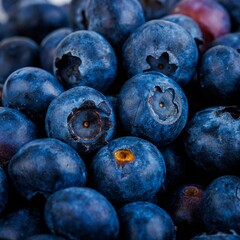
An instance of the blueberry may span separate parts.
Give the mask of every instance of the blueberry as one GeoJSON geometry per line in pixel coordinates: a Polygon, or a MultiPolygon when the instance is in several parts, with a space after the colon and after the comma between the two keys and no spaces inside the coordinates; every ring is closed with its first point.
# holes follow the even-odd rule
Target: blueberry
{"type": "Polygon", "coordinates": [[[202,204],[202,209],[201,213],[203,221],[209,231],[224,231],[232,229],[238,231],[240,226],[240,199],[239,195],[240,183],[240,178],[236,176],[232,176],[228,175],[229,176],[223,176],[216,179],[208,186],[203,195],[202,204]]]}
{"type": "Polygon", "coordinates": [[[28,38],[22,37],[10,37],[12,38],[7,38],[1,41],[0,44],[0,66],[1,70],[0,77],[0,83],[4,83],[9,75],[16,70],[23,67],[32,66],[37,66],[39,61],[39,48],[37,44],[32,40],[28,38]]]}
{"type": "Polygon", "coordinates": [[[127,72],[130,77],[140,73],[152,71],[158,71],[170,77],[182,86],[186,85],[194,75],[198,60],[198,51],[197,46],[194,40],[188,32],[184,28],[177,24],[168,21],[160,20],[153,20],[144,24],[135,31],[126,41],[123,46],[123,64],[127,72]]]}
{"type": "Polygon", "coordinates": [[[162,17],[168,14],[170,11],[175,5],[179,0],[139,0],[143,8],[145,16],[147,20],[157,19],[162,17]]]}
{"type": "Polygon", "coordinates": [[[61,94],[52,101],[48,109],[46,117],[46,131],[49,137],[57,138],[67,143],[77,150],[80,154],[93,152],[105,145],[113,138],[116,127],[116,123],[114,111],[111,105],[103,94],[92,88],[88,87],[80,86],[71,89],[61,94]]]}
{"type": "Polygon", "coordinates": [[[225,174],[239,174],[240,154],[240,111],[239,107],[224,107],[220,106],[205,109],[196,113],[188,123],[185,131],[184,142],[186,152],[190,160],[196,164],[201,169],[209,174],[218,176],[225,174]]]}
{"type": "Polygon", "coordinates": [[[177,237],[180,239],[189,239],[196,234],[205,230],[203,222],[201,216],[201,206],[203,194],[204,191],[202,186],[197,184],[185,184],[180,186],[173,190],[167,198],[166,203],[166,209],[169,214],[174,222],[174,223],[177,228],[177,237]]]}
{"type": "Polygon", "coordinates": [[[219,233],[209,234],[203,233],[198,235],[191,239],[194,240],[240,240],[240,235],[239,235],[233,231],[231,232],[233,233],[217,232],[219,233]]]}
{"type": "Polygon", "coordinates": [[[7,177],[3,169],[0,166],[0,214],[1,216],[4,211],[7,205],[8,199],[9,186],[7,177]]]}
{"type": "Polygon", "coordinates": [[[28,208],[22,208],[12,212],[7,214],[7,215],[0,219],[0,239],[3,240],[24,240],[28,237],[34,235],[43,233],[47,231],[42,214],[37,210],[36,209],[28,208]]]}
{"type": "Polygon", "coordinates": [[[64,238],[53,235],[47,234],[43,234],[39,235],[35,235],[28,238],[25,240],[64,240],[64,238]]]}
{"type": "Polygon", "coordinates": [[[74,186],[79,187],[85,186],[86,182],[86,168],[82,160],[75,150],[74,150],[68,145],[56,139],[45,138],[47,139],[38,139],[25,144],[12,158],[8,166],[8,172],[18,192],[25,198],[29,200],[34,200],[35,197],[43,196],[45,199],[51,194],[61,189],[74,186]]]}
{"type": "Polygon", "coordinates": [[[54,5],[42,0],[34,1],[23,1],[15,7],[10,11],[9,16],[8,22],[13,23],[15,27],[16,31],[16,35],[25,36],[29,37],[40,43],[45,36],[49,33],[56,29],[68,26],[68,21],[63,11],[58,6],[54,5]]]}
{"type": "Polygon", "coordinates": [[[106,38],[110,42],[112,46],[116,49],[120,48],[129,35],[145,22],[144,14],[141,6],[138,0],[120,0],[122,1],[114,0],[87,0],[85,4],[80,1],[73,1],[77,13],[75,17],[72,22],[76,26],[80,26],[80,29],[82,29],[82,24],[86,29],[94,31],[100,34],[106,38]]]}
{"type": "Polygon", "coordinates": [[[93,159],[91,166],[91,175],[94,188],[108,198],[114,204],[119,205],[135,201],[148,200],[157,193],[162,185],[165,178],[166,170],[164,160],[161,153],[159,151],[154,145],[147,141],[136,137],[123,137],[111,141],[108,145],[100,149],[93,159]]]}
{"type": "Polygon", "coordinates": [[[158,72],[150,72],[137,75],[132,78],[125,83],[122,88],[119,95],[119,116],[124,127],[131,135],[145,138],[150,141],[159,146],[162,146],[173,142],[182,131],[187,121],[188,111],[188,103],[184,93],[177,83],[168,77],[158,72]]]}
{"type": "Polygon", "coordinates": [[[77,187],[61,190],[50,196],[45,207],[45,218],[48,228],[54,233],[72,240],[84,239],[91,240],[112,240],[118,238],[119,228],[119,223],[117,214],[112,206],[104,196],[92,189],[88,188],[75,188],[77,187]]]}
{"type": "Polygon", "coordinates": [[[36,126],[24,115],[17,110],[3,107],[0,107],[0,162],[0,166],[6,166],[11,158],[19,149],[23,145],[32,140],[37,138],[37,133],[36,126]]]}
{"type": "Polygon", "coordinates": [[[221,45],[209,49],[202,57],[200,64],[199,70],[200,78],[200,85],[203,96],[206,98],[209,104],[218,105],[223,105],[240,104],[240,97],[239,99],[240,91],[240,55],[238,51],[230,47],[221,45]]]}
{"type": "Polygon", "coordinates": [[[56,49],[59,43],[68,35],[73,31],[69,28],[60,28],[50,33],[42,40],[40,48],[40,59],[42,68],[46,70],[51,73],[53,73],[53,63],[56,52],[56,49]]]}
{"type": "Polygon", "coordinates": [[[190,33],[190,34],[195,41],[197,45],[201,45],[202,44],[204,40],[203,39],[202,33],[200,28],[198,25],[192,18],[182,14],[173,14],[166,16],[161,19],[164,20],[172,22],[180,25],[181,26],[190,33]]]}
{"type": "Polygon", "coordinates": [[[78,86],[87,86],[92,87],[98,90],[103,92],[107,90],[114,81],[116,77],[117,69],[117,59],[113,49],[106,39],[97,33],[92,31],[85,31],[83,30],[74,32],[65,37],[58,46],[56,50],[56,55],[54,61],[54,72],[56,76],[63,84],[67,88],[78,86]]]}
{"type": "Polygon", "coordinates": [[[31,119],[36,122],[40,122],[44,121],[46,112],[49,105],[54,98],[61,94],[64,90],[60,83],[55,79],[53,75],[42,69],[38,68],[29,67],[25,67],[18,70],[14,72],[9,76],[4,84],[3,89],[2,98],[3,106],[8,107],[14,108],[24,113],[31,119]]]}
{"type": "Polygon", "coordinates": [[[188,163],[187,165],[187,158],[184,153],[181,147],[178,143],[173,143],[175,144],[170,144],[164,147],[160,148],[160,152],[161,152],[165,161],[166,167],[166,178],[162,187],[161,191],[163,192],[171,190],[171,189],[177,185],[178,185],[186,179],[188,163]]]}
{"type": "Polygon", "coordinates": [[[172,11],[173,14],[183,14],[193,18],[198,24],[202,31],[205,42],[208,43],[221,36],[230,32],[231,27],[231,23],[229,15],[226,9],[220,4],[216,1],[208,0],[182,0],[177,3],[172,11]]]}
{"type": "Polygon", "coordinates": [[[122,239],[141,240],[175,240],[176,238],[175,233],[174,224],[172,220],[168,214],[161,208],[156,205],[146,202],[135,202],[126,205],[118,211],[122,237],[122,239]]]}

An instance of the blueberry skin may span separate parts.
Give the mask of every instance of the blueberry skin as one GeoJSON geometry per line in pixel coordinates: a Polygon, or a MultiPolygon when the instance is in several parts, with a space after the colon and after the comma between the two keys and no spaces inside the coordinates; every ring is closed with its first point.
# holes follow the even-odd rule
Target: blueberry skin
{"type": "Polygon", "coordinates": [[[106,240],[115,239],[118,237],[119,229],[119,223],[116,211],[107,199],[99,193],[92,189],[88,188],[78,188],[70,188],[59,191],[50,196],[45,207],[45,221],[52,233],[65,237],[72,240],[76,240],[80,239],[87,240],[106,240]]]}
{"type": "Polygon", "coordinates": [[[177,185],[179,186],[179,184],[185,180],[187,172],[187,158],[181,148],[182,147],[179,147],[177,143],[175,143],[166,146],[159,149],[163,156],[166,166],[166,178],[163,185],[161,189],[162,192],[168,191],[177,185]]]}
{"type": "Polygon", "coordinates": [[[193,238],[191,239],[194,240],[240,240],[240,235],[239,235],[234,232],[230,233],[218,232],[219,233],[212,234],[208,234],[204,233],[196,236],[193,238]]]}
{"type": "Polygon", "coordinates": [[[64,240],[64,238],[48,234],[42,234],[40,235],[35,235],[28,238],[25,240],[64,240]]]}
{"type": "Polygon", "coordinates": [[[37,42],[40,43],[45,36],[56,29],[68,26],[68,21],[66,18],[65,14],[60,7],[54,5],[42,0],[34,1],[23,1],[11,10],[9,14],[8,22],[14,23],[17,35],[29,37],[33,39],[37,42]]]}
{"type": "Polygon", "coordinates": [[[42,68],[51,73],[53,73],[53,63],[56,52],[56,49],[59,43],[68,35],[73,31],[69,28],[60,28],[48,34],[42,41],[40,47],[40,59],[42,68]]]}
{"type": "Polygon", "coordinates": [[[67,143],[75,149],[81,154],[90,153],[99,149],[110,141],[114,136],[116,125],[115,114],[113,108],[105,96],[96,90],[90,87],[80,86],[81,87],[76,87],[64,92],[53,100],[49,106],[46,116],[45,122],[46,130],[48,137],[56,138],[67,143]]]}
{"type": "Polygon", "coordinates": [[[188,115],[188,103],[184,93],[177,83],[168,77],[158,72],[147,72],[149,73],[138,74],[126,82],[121,89],[119,96],[119,116],[124,127],[131,135],[144,138],[152,142],[158,146],[166,145],[174,141],[181,132],[186,124],[188,115]]]}
{"type": "Polygon", "coordinates": [[[0,220],[0,239],[7,240],[24,240],[28,237],[38,234],[45,233],[47,230],[44,220],[42,215],[38,210],[30,208],[22,208],[8,214],[2,218],[0,220]]]}
{"type": "Polygon", "coordinates": [[[8,199],[8,195],[9,189],[8,180],[6,175],[3,169],[0,166],[0,216],[3,213],[7,205],[8,199]]]}
{"type": "Polygon", "coordinates": [[[87,25],[86,12],[86,7],[89,1],[87,0],[72,0],[69,5],[69,20],[71,28],[75,31],[79,30],[83,30],[87,29],[87,25]]]}
{"type": "Polygon", "coordinates": [[[181,26],[187,31],[189,32],[192,37],[196,42],[197,45],[199,45],[203,43],[203,36],[200,28],[196,22],[190,17],[182,14],[173,14],[163,17],[162,20],[164,20],[169,21],[180,25],[181,26]]]}
{"type": "Polygon", "coordinates": [[[4,84],[3,89],[2,98],[3,106],[8,107],[14,108],[24,113],[31,119],[36,122],[40,122],[44,121],[46,112],[48,107],[52,100],[63,92],[65,91],[61,84],[57,81],[53,75],[44,70],[39,68],[30,67],[26,67],[15,71],[9,76],[4,84]]]}
{"type": "Polygon", "coordinates": [[[39,61],[39,48],[37,44],[32,40],[28,38],[24,37],[12,37],[4,39],[0,43],[0,66],[1,70],[0,77],[0,83],[4,83],[9,75],[16,70],[23,67],[32,66],[37,66],[39,61]]]}
{"type": "Polygon", "coordinates": [[[231,229],[239,231],[240,221],[240,200],[239,195],[240,181],[240,177],[235,176],[226,175],[228,176],[223,176],[216,179],[207,187],[203,195],[201,210],[201,213],[203,221],[209,231],[225,231],[231,229]]]}
{"type": "Polygon", "coordinates": [[[122,137],[111,141],[108,145],[102,147],[94,157],[91,165],[90,172],[93,185],[95,189],[106,197],[113,203],[117,205],[125,204],[131,202],[145,200],[149,199],[158,192],[164,181],[166,173],[165,163],[161,153],[159,151],[154,145],[147,141],[136,137],[122,137]]]}
{"type": "Polygon", "coordinates": [[[168,214],[161,208],[156,205],[152,204],[148,202],[135,202],[126,205],[118,211],[119,220],[121,229],[122,239],[135,240],[175,240],[176,238],[175,233],[174,224],[172,220],[168,214]]]}
{"type": "Polygon", "coordinates": [[[240,53],[236,50],[230,47],[221,45],[212,48],[207,51],[202,57],[200,64],[199,70],[200,78],[200,85],[203,96],[207,99],[210,104],[217,105],[233,105],[240,104],[240,100],[239,96],[240,92],[240,53]]]}
{"type": "Polygon", "coordinates": [[[139,0],[143,8],[144,12],[144,14],[147,20],[157,19],[162,17],[168,14],[170,11],[175,5],[180,0],[139,0]]]}
{"type": "Polygon", "coordinates": [[[217,176],[227,174],[239,174],[240,152],[240,111],[239,107],[227,107],[219,106],[205,109],[196,113],[189,122],[185,130],[184,139],[185,150],[190,160],[199,168],[203,170],[210,175],[214,175],[217,176]]]}
{"type": "MultiPolygon", "coordinates": [[[[75,22],[76,22],[76,25],[79,25],[79,20],[84,22],[88,30],[94,31],[100,34],[106,38],[111,44],[115,49],[120,49],[125,40],[129,37],[129,35],[145,22],[144,14],[141,6],[138,0],[121,0],[123,1],[115,0],[87,0],[85,6],[85,10],[81,10],[81,16],[77,15],[75,22]],[[85,15],[85,20],[83,19],[85,15]]],[[[80,9],[82,8],[84,9],[83,3],[79,0],[80,9]]]]}
{"type": "Polygon", "coordinates": [[[61,41],[56,50],[56,54],[54,60],[54,71],[55,75],[62,83],[66,88],[70,88],[78,86],[88,86],[96,89],[104,93],[111,85],[114,81],[116,77],[117,71],[117,59],[115,53],[113,49],[106,39],[97,33],[92,31],[87,31],[83,30],[81,31],[77,31],[70,34],[61,41]]]}
{"type": "Polygon", "coordinates": [[[72,186],[81,187],[85,186],[87,175],[85,164],[77,152],[68,145],[56,139],[45,138],[47,139],[37,139],[26,144],[12,157],[8,166],[8,172],[16,189],[22,196],[28,200],[32,200],[37,194],[42,196],[46,199],[51,194],[61,189],[67,188],[72,186]]]}
{"type": "Polygon", "coordinates": [[[210,45],[210,47],[213,47],[218,45],[222,45],[234,48],[234,49],[239,50],[240,48],[240,32],[232,32],[234,33],[229,33],[222,36],[213,41],[210,45]]]}
{"type": "Polygon", "coordinates": [[[18,111],[14,109],[4,107],[0,107],[0,160],[1,158],[0,165],[2,167],[8,166],[9,161],[14,154],[18,151],[20,147],[29,142],[37,138],[37,132],[36,127],[25,115],[18,111]]]}
{"type": "Polygon", "coordinates": [[[178,24],[163,20],[153,20],[144,24],[135,31],[126,41],[123,46],[122,60],[124,68],[130,77],[140,73],[152,71],[158,71],[174,79],[179,85],[184,86],[189,82],[194,75],[198,60],[198,49],[194,40],[186,30],[178,24]]]}

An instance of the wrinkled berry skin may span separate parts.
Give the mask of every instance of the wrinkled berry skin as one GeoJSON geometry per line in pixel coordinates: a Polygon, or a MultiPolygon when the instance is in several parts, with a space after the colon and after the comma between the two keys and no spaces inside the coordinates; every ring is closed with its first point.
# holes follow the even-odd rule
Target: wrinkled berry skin
{"type": "Polygon", "coordinates": [[[208,234],[204,233],[196,236],[193,238],[191,239],[194,240],[240,240],[240,235],[238,235],[238,234],[234,232],[230,233],[218,232],[219,233],[212,234],[208,234]]]}
{"type": "Polygon", "coordinates": [[[68,22],[64,13],[61,9],[55,5],[48,3],[44,1],[24,1],[20,4],[19,4],[10,11],[8,21],[15,24],[16,35],[25,36],[29,37],[33,39],[37,42],[40,43],[45,36],[56,29],[68,26],[68,22]]]}
{"type": "Polygon", "coordinates": [[[213,41],[210,45],[210,47],[213,47],[218,45],[222,45],[234,48],[234,49],[239,50],[240,48],[240,32],[232,32],[234,33],[229,33],[220,37],[213,41]]]}
{"type": "Polygon", "coordinates": [[[161,19],[164,20],[169,21],[177,24],[181,26],[187,31],[189,32],[193,39],[194,38],[195,40],[197,45],[199,45],[203,43],[203,38],[201,30],[198,25],[192,18],[182,14],[172,14],[164,17],[161,19]]]}
{"type": "Polygon", "coordinates": [[[201,217],[201,212],[200,212],[203,194],[204,191],[202,186],[195,184],[185,184],[180,186],[170,193],[170,195],[166,201],[166,209],[173,220],[175,225],[177,228],[177,235],[179,239],[189,239],[198,233],[203,231],[205,229],[201,217]]]}
{"type": "Polygon", "coordinates": [[[185,130],[184,143],[186,152],[189,159],[193,162],[201,169],[211,175],[238,174],[238,170],[240,166],[240,109],[237,107],[226,107],[220,106],[205,109],[196,113],[189,122],[185,130]]]}
{"type": "Polygon", "coordinates": [[[188,103],[184,93],[177,83],[168,77],[158,72],[147,72],[149,73],[138,74],[126,82],[121,89],[119,96],[119,116],[124,127],[131,135],[144,138],[152,142],[158,146],[166,145],[174,141],[181,132],[186,124],[188,115],[188,103]]]}
{"type": "Polygon", "coordinates": [[[111,141],[108,145],[100,149],[93,159],[91,166],[91,177],[94,188],[105,196],[113,203],[117,205],[125,204],[131,202],[145,200],[149,199],[158,192],[164,181],[166,173],[165,163],[161,153],[159,151],[154,145],[147,141],[136,137],[123,137],[111,141]]]}
{"type": "Polygon", "coordinates": [[[73,31],[69,28],[61,28],[52,32],[45,37],[42,41],[40,47],[40,59],[42,68],[51,73],[53,73],[53,63],[56,52],[56,49],[59,43],[68,35],[73,31]]]}
{"type": "Polygon", "coordinates": [[[148,20],[157,19],[162,17],[168,14],[170,11],[175,5],[179,0],[139,0],[143,8],[145,17],[147,21],[148,20]]]}
{"type": "Polygon", "coordinates": [[[199,72],[200,76],[200,83],[201,91],[203,95],[208,101],[208,103],[215,105],[233,105],[240,104],[240,97],[239,99],[240,91],[240,53],[234,49],[230,47],[220,45],[212,48],[207,51],[202,57],[200,64],[200,68],[199,72]]]}
{"type": "Polygon", "coordinates": [[[172,22],[161,20],[153,20],[146,23],[139,28],[128,38],[123,47],[123,64],[129,76],[131,77],[137,74],[150,71],[158,71],[174,79],[179,85],[184,86],[190,81],[194,74],[198,59],[198,51],[196,43],[189,33],[181,26],[172,22]]]}
{"type": "Polygon", "coordinates": [[[80,87],[76,87],[64,92],[53,100],[50,105],[47,112],[45,124],[48,137],[56,138],[67,143],[79,152],[80,154],[89,153],[97,150],[108,143],[113,138],[116,127],[116,123],[114,111],[111,105],[105,96],[93,88],[81,86],[80,87]]]}
{"type": "Polygon", "coordinates": [[[2,218],[0,220],[0,233],[1,239],[8,240],[22,240],[33,235],[44,233],[47,231],[42,214],[37,210],[32,208],[22,208],[8,214],[2,218]]]}
{"type": "Polygon", "coordinates": [[[14,108],[24,113],[31,119],[36,122],[40,121],[44,121],[46,112],[49,105],[54,98],[61,94],[64,90],[61,84],[55,79],[53,75],[42,69],[38,68],[29,67],[25,67],[15,71],[9,76],[4,84],[3,89],[2,98],[3,106],[8,107],[14,108]]]}
{"type": "Polygon", "coordinates": [[[28,238],[25,240],[64,240],[64,238],[48,234],[42,234],[40,235],[35,235],[28,238]]]}
{"type": "Polygon", "coordinates": [[[119,228],[119,222],[114,208],[104,196],[92,189],[88,188],[78,188],[68,188],[57,192],[50,196],[45,207],[45,220],[48,227],[53,233],[67,238],[73,240],[83,239],[92,240],[110,240],[118,238],[119,228]]]}
{"type": "Polygon", "coordinates": [[[75,5],[77,10],[79,4],[80,13],[76,14],[75,21],[73,21],[77,23],[73,24],[79,26],[81,30],[81,21],[86,27],[86,29],[97,32],[106,38],[111,44],[115,49],[120,48],[129,35],[145,22],[144,14],[141,6],[138,0],[88,0],[84,4],[80,1],[75,5]]]}
{"type": "Polygon", "coordinates": [[[8,201],[8,197],[9,187],[7,177],[3,169],[0,166],[0,216],[3,213],[6,207],[8,201]]]}
{"type": "Polygon", "coordinates": [[[175,233],[174,224],[172,220],[168,214],[161,208],[156,205],[152,204],[148,202],[135,202],[126,205],[118,211],[119,218],[121,230],[121,239],[138,240],[175,240],[176,238],[175,233]]]}
{"type": "Polygon", "coordinates": [[[17,191],[26,199],[31,200],[38,195],[44,196],[45,199],[51,194],[61,189],[74,186],[79,187],[85,186],[86,182],[86,168],[84,163],[75,150],[74,150],[68,145],[56,139],[45,138],[47,139],[38,139],[25,144],[12,158],[8,166],[8,172],[17,191]]]}
{"type": "Polygon", "coordinates": [[[0,43],[0,70],[1,68],[0,77],[0,83],[4,83],[9,75],[16,70],[23,67],[33,66],[37,66],[39,61],[39,48],[37,44],[32,40],[28,38],[24,37],[13,37],[2,40],[0,43]]]}
{"type": "Polygon", "coordinates": [[[114,81],[117,73],[117,59],[115,53],[113,49],[106,39],[97,33],[92,31],[87,31],[83,30],[81,31],[77,31],[70,34],[61,41],[56,50],[56,53],[54,61],[54,71],[55,75],[62,83],[66,88],[70,88],[78,86],[88,86],[96,89],[102,92],[106,91],[111,85],[114,81]]]}
{"type": "Polygon", "coordinates": [[[203,34],[204,40],[208,43],[221,36],[230,32],[231,27],[231,23],[229,15],[226,9],[216,1],[210,0],[181,0],[178,4],[177,3],[171,13],[178,14],[183,14],[193,18],[198,24],[201,29],[203,34]]]}
{"type": "Polygon", "coordinates": [[[0,166],[5,167],[8,163],[12,156],[18,151],[20,147],[29,142],[37,138],[37,133],[36,126],[24,115],[20,112],[14,109],[4,107],[0,107],[0,166]]]}
{"type": "Polygon", "coordinates": [[[202,204],[202,208],[201,213],[204,223],[209,231],[224,231],[232,229],[238,231],[240,227],[240,200],[239,196],[240,182],[240,178],[236,176],[232,176],[228,175],[229,176],[223,176],[216,179],[208,186],[203,195],[202,204]]]}

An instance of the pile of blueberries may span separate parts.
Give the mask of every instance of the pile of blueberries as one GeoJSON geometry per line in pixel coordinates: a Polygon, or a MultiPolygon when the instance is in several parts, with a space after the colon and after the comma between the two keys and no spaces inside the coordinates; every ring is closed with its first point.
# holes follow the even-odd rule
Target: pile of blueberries
{"type": "Polygon", "coordinates": [[[45,0],[2,0],[2,5],[8,19],[0,25],[0,226],[0,240],[189,240],[240,240],[240,0],[73,0],[64,6],[56,6],[45,0]]]}

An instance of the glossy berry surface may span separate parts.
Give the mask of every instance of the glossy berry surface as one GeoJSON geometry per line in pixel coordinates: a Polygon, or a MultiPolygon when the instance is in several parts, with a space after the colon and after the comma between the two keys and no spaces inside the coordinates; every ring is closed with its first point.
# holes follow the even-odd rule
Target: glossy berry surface
{"type": "Polygon", "coordinates": [[[37,66],[39,61],[39,47],[34,41],[29,38],[23,37],[10,37],[12,38],[7,38],[1,41],[0,44],[0,68],[2,69],[0,75],[0,83],[4,83],[9,75],[16,70],[23,67],[33,66],[37,66]]]}
{"type": "Polygon", "coordinates": [[[119,223],[116,212],[112,206],[104,196],[92,189],[86,188],[68,188],[54,193],[48,200],[45,209],[45,218],[48,228],[54,233],[72,240],[84,239],[95,240],[110,240],[118,238],[119,228],[119,223]]]}
{"type": "Polygon", "coordinates": [[[115,53],[113,49],[106,39],[99,34],[95,32],[91,31],[83,31],[77,31],[70,34],[61,41],[56,50],[56,54],[54,60],[54,73],[57,78],[66,88],[70,88],[78,86],[87,86],[92,87],[102,92],[106,91],[114,81],[116,76],[117,66],[117,61],[115,53]]]}
{"type": "Polygon", "coordinates": [[[46,117],[46,130],[48,137],[51,137],[59,139],[69,144],[80,153],[89,153],[97,150],[108,143],[113,137],[115,132],[116,126],[115,114],[111,105],[103,94],[92,88],[81,86],[80,87],[76,87],[64,92],[52,101],[48,109],[46,117]]]}
{"type": "Polygon", "coordinates": [[[60,28],[48,34],[42,41],[40,47],[40,59],[42,68],[51,73],[53,73],[53,63],[56,52],[56,49],[59,43],[68,35],[73,31],[69,28],[60,28]]]}
{"type": "Polygon", "coordinates": [[[159,146],[162,146],[173,142],[182,131],[187,121],[188,113],[188,103],[184,93],[177,83],[168,77],[158,72],[151,72],[147,73],[136,75],[125,83],[122,88],[119,95],[119,116],[124,127],[131,135],[144,138],[159,146]]]}
{"type": "Polygon", "coordinates": [[[51,194],[61,189],[74,186],[79,187],[85,186],[87,174],[85,165],[79,155],[68,145],[56,139],[46,138],[48,139],[38,139],[25,144],[12,158],[8,166],[8,172],[18,192],[25,198],[32,201],[37,195],[46,198],[51,194]]]}
{"type": "Polygon", "coordinates": [[[219,106],[205,109],[196,113],[188,123],[185,134],[184,143],[186,152],[190,160],[194,162],[199,168],[212,175],[237,174],[238,170],[240,154],[240,112],[238,107],[223,107],[219,106]]]}
{"type": "Polygon", "coordinates": [[[218,232],[219,233],[211,234],[205,234],[207,233],[200,234],[196,236],[193,238],[191,239],[194,240],[240,240],[240,235],[238,235],[238,234],[234,232],[230,233],[218,232]]]}
{"type": "Polygon", "coordinates": [[[130,77],[140,73],[152,71],[158,71],[168,76],[173,79],[182,86],[186,85],[192,78],[195,71],[198,59],[198,50],[195,41],[191,36],[184,28],[177,24],[172,22],[161,20],[153,20],[146,23],[136,30],[126,41],[123,47],[122,53],[123,63],[125,69],[130,77]],[[176,34],[179,38],[175,38],[176,34]]]}
{"type": "Polygon", "coordinates": [[[44,121],[46,112],[49,105],[55,97],[61,94],[64,90],[61,84],[57,81],[53,75],[42,69],[38,68],[29,67],[25,67],[18,70],[12,73],[7,79],[3,87],[3,91],[2,96],[3,106],[8,107],[14,108],[22,112],[34,121],[44,121]]]}
{"type": "Polygon", "coordinates": [[[19,149],[23,145],[32,140],[37,138],[37,133],[36,126],[24,115],[18,111],[10,108],[0,107],[0,165],[4,167],[8,164],[11,158],[19,149]]]}
{"type": "Polygon", "coordinates": [[[91,175],[93,186],[94,188],[108,198],[112,203],[119,205],[135,201],[148,200],[157,193],[162,185],[165,178],[166,170],[164,160],[161,153],[159,151],[154,145],[149,142],[139,138],[133,137],[123,137],[111,141],[108,145],[100,149],[98,153],[95,156],[91,165],[91,175]]]}
{"type": "Polygon", "coordinates": [[[205,225],[209,231],[225,231],[230,229],[234,230],[239,231],[239,221],[240,201],[239,194],[240,178],[236,176],[232,176],[228,175],[229,176],[223,176],[216,179],[208,186],[203,195],[201,215],[205,225]]]}
{"type": "Polygon", "coordinates": [[[172,220],[168,214],[161,208],[155,205],[148,202],[135,202],[126,205],[118,211],[122,236],[122,239],[141,240],[155,240],[153,239],[162,240],[175,240],[176,238],[175,233],[174,224],[172,220]]]}

